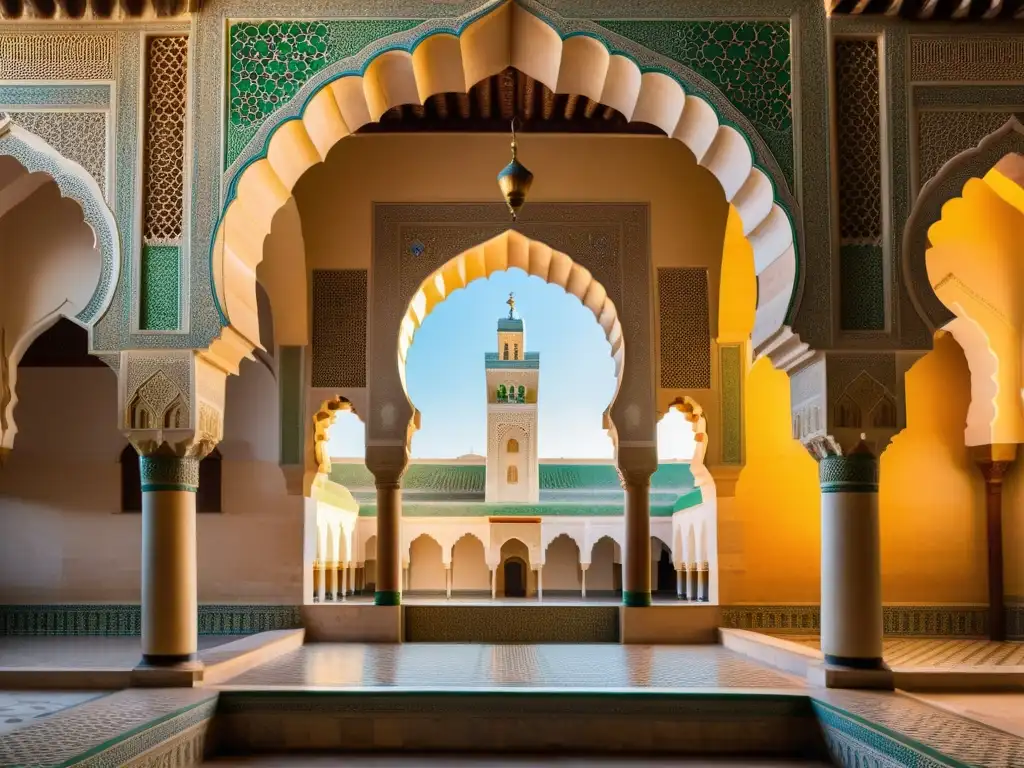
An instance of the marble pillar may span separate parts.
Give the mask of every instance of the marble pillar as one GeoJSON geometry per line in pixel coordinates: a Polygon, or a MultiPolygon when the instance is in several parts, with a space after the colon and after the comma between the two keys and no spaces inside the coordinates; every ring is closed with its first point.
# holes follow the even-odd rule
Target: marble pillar
{"type": "Polygon", "coordinates": [[[155,666],[168,666],[197,660],[198,623],[196,519],[196,497],[199,481],[199,458],[160,454],[139,456],[142,493],[142,572],[141,607],[143,664],[155,666]]]}
{"type": "Polygon", "coordinates": [[[822,512],[821,549],[821,649],[828,664],[859,669],[884,669],[882,641],[883,637],[878,490],[878,460],[862,440],[848,455],[827,455],[819,461],[822,512]]]}

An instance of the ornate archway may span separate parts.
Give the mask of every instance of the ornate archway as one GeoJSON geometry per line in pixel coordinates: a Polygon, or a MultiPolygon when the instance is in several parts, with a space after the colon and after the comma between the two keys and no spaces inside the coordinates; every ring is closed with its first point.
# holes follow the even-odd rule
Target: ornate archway
{"type": "MultiPolygon", "coordinates": [[[[0,218],[17,205],[46,192],[45,187],[52,182],[56,189],[48,206],[66,199],[75,203],[87,230],[78,231],[51,228],[39,233],[48,238],[66,236],[70,241],[39,246],[47,252],[46,262],[31,262],[28,275],[22,272],[20,281],[0,263],[0,350],[0,455],[12,448],[17,429],[14,420],[17,368],[24,353],[36,338],[63,317],[90,331],[94,323],[109,307],[119,274],[119,238],[113,216],[97,183],[81,166],[65,158],[42,139],[17,125],[4,113],[0,113],[0,218]],[[48,278],[30,291],[24,280],[31,279],[32,269],[49,270],[48,278]],[[5,286],[16,294],[3,296],[5,286]],[[87,252],[89,257],[83,261],[78,257],[87,252]]],[[[19,233],[23,231],[20,220],[13,225],[19,233]]],[[[28,243],[37,242],[30,230],[28,243]]],[[[13,236],[9,230],[3,239],[13,236]]]]}
{"type": "Polygon", "coordinates": [[[760,286],[754,343],[766,347],[779,343],[799,286],[796,233],[788,212],[796,209],[779,169],[752,127],[711,84],[689,69],[647,51],[641,63],[607,43],[612,33],[580,29],[551,13],[516,1],[498,0],[444,28],[430,21],[410,34],[400,48],[384,40],[312,78],[286,106],[268,120],[229,169],[224,213],[212,239],[212,287],[222,320],[257,347],[258,330],[250,298],[264,238],[275,212],[286,203],[300,177],[312,166],[323,161],[331,146],[401,104],[421,104],[435,93],[465,92],[476,82],[513,67],[557,92],[581,95],[619,111],[631,121],[651,124],[687,146],[698,162],[718,179],[725,197],[741,215],[744,233],[753,247],[760,286]],[[697,83],[702,93],[716,95],[714,104],[687,89],[687,83],[697,83]],[[755,153],[765,168],[755,166],[755,153]]]}

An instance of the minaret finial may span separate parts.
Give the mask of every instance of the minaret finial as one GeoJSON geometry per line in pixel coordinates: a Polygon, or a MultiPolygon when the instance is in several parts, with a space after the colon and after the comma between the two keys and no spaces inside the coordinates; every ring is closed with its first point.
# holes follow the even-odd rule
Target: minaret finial
{"type": "Polygon", "coordinates": [[[515,302],[514,293],[510,292],[509,297],[506,303],[509,307],[509,320],[514,319],[515,307],[515,302]]]}

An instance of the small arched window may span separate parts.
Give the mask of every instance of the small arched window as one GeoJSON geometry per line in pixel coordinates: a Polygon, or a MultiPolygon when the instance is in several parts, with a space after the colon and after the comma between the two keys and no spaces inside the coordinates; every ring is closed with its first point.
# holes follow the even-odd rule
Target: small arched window
{"type": "Polygon", "coordinates": [[[518,484],[518,473],[516,465],[510,465],[507,470],[507,484],[518,484]]]}
{"type": "Polygon", "coordinates": [[[506,449],[508,453],[519,453],[519,442],[513,438],[508,440],[506,449]]]}
{"type": "Polygon", "coordinates": [[[504,346],[503,355],[503,359],[508,361],[509,357],[509,347],[508,343],[505,343],[504,346]]]}
{"type": "Polygon", "coordinates": [[[519,360],[519,346],[516,342],[516,344],[514,344],[514,360],[519,360]]]}
{"type": "Polygon", "coordinates": [[[507,399],[507,390],[505,384],[500,384],[497,389],[497,399],[500,401],[507,399]]]}
{"type": "Polygon", "coordinates": [[[525,388],[523,385],[519,385],[518,390],[518,403],[525,403],[525,388]]]}

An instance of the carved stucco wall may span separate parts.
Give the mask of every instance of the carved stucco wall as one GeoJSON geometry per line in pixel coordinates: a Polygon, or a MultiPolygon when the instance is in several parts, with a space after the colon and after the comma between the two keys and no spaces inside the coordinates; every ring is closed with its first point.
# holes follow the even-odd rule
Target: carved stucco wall
{"type": "Polygon", "coordinates": [[[512,228],[530,238],[565,253],[590,271],[606,290],[620,312],[626,351],[625,375],[613,410],[621,441],[651,442],[655,436],[651,311],[651,282],[647,206],[626,204],[575,204],[535,203],[524,210],[516,227],[511,227],[506,207],[500,204],[377,205],[374,210],[375,226],[371,297],[370,368],[371,391],[368,424],[370,439],[404,440],[408,414],[408,402],[398,374],[397,347],[400,320],[421,282],[432,272],[458,254],[512,228]]]}

